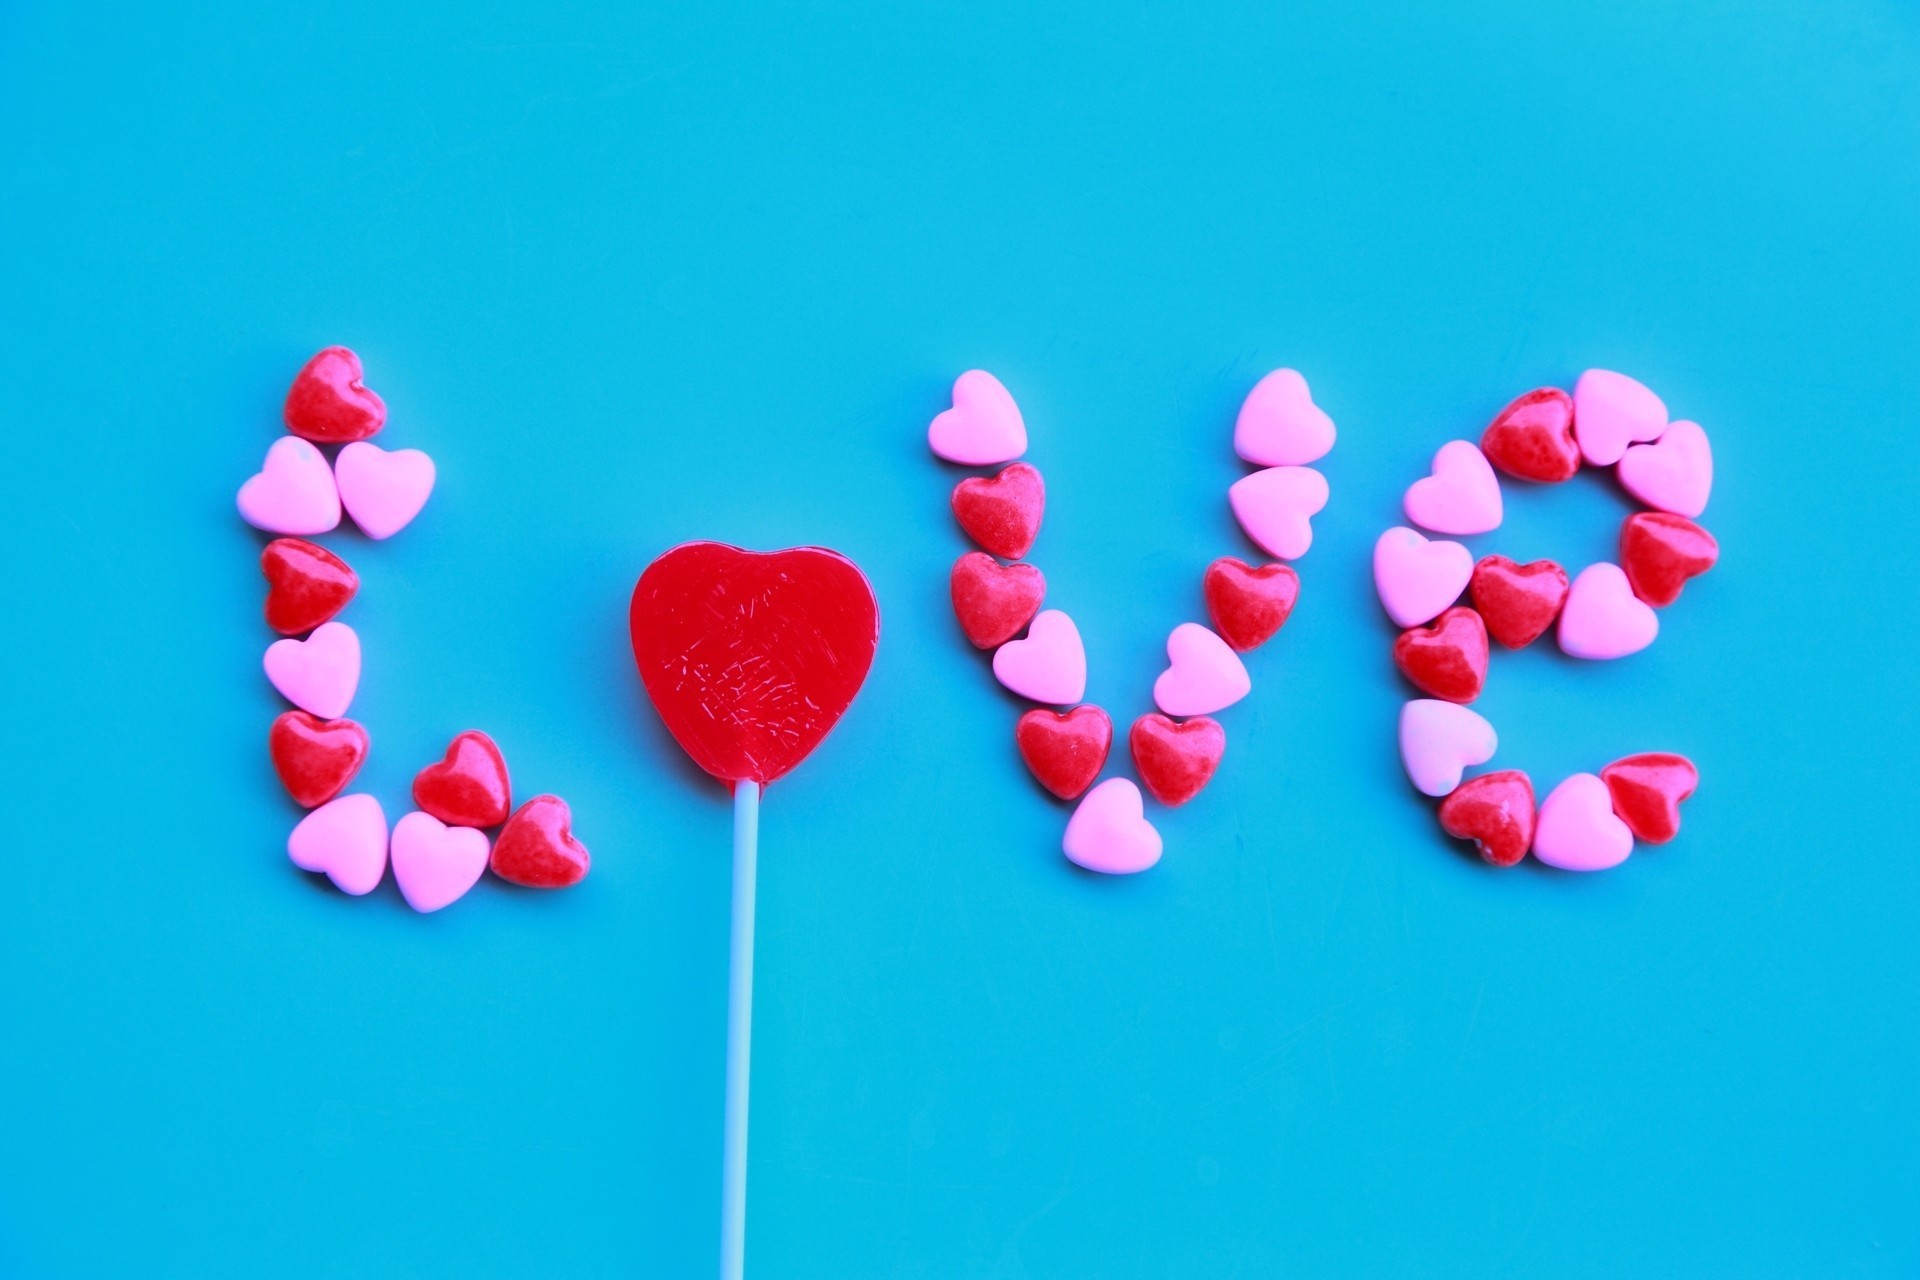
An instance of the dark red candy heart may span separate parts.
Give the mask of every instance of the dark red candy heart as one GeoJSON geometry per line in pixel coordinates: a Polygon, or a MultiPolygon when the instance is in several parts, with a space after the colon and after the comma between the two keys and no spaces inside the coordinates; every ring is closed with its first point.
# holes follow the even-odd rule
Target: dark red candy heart
{"type": "Polygon", "coordinates": [[[1493,464],[1514,477],[1549,483],[1567,480],[1578,471],[1582,459],[1573,432],[1573,399],[1562,389],[1547,387],[1527,392],[1509,403],[1483,432],[1480,449],[1493,464]]]}
{"type": "Polygon", "coordinates": [[[1683,516],[1661,512],[1640,512],[1629,516],[1623,524],[1620,542],[1620,561],[1634,594],[1649,605],[1666,606],[1678,598],[1686,582],[1710,569],[1716,563],[1719,552],[1717,541],[1708,531],[1683,516]]]}
{"type": "Polygon", "coordinates": [[[417,807],[448,825],[477,828],[492,827],[505,821],[511,809],[511,790],[507,765],[497,745],[486,733],[469,729],[455,736],[441,761],[423,768],[414,779],[412,793],[417,807]]]}
{"type": "Polygon", "coordinates": [[[1179,722],[1157,712],[1141,716],[1130,728],[1129,745],[1138,772],[1145,787],[1159,802],[1170,807],[1183,805],[1205,787],[1218,768],[1226,746],[1225,730],[1213,719],[1202,716],[1179,722]]]}
{"type": "Polygon", "coordinates": [[[1490,864],[1503,867],[1517,864],[1529,850],[1534,835],[1536,814],[1534,791],[1527,775],[1515,769],[1479,775],[1466,780],[1443,800],[1439,808],[1439,820],[1444,831],[1454,838],[1475,840],[1482,858],[1490,864]]]}
{"type": "Polygon", "coordinates": [[[676,547],[652,563],[637,581],[630,608],[630,630],[636,665],[649,696],[671,734],[700,767],[721,780],[769,783],[798,765],[826,736],[858,693],[872,663],[878,638],[878,608],[868,580],[848,558],[830,550],[808,547],[760,554],[706,541],[676,547]]]}
{"type": "Polygon", "coordinates": [[[1112,723],[1106,712],[1096,705],[1080,705],[1062,714],[1046,709],[1031,709],[1017,720],[1015,737],[1018,751],[1034,777],[1053,795],[1066,800],[1078,798],[1092,783],[1106,763],[1112,740],[1112,723]]]}
{"type": "Polygon", "coordinates": [[[1001,565],[990,556],[978,551],[963,554],[954,564],[949,581],[954,613],[969,641],[982,650],[994,648],[1018,635],[1040,608],[1046,592],[1045,577],[1037,567],[1027,564],[1001,565]]]}
{"type": "Polygon", "coordinates": [[[348,719],[323,720],[304,711],[295,710],[283,713],[273,721],[269,736],[269,754],[276,772],[290,795],[301,806],[311,809],[336,797],[358,772],[370,751],[370,737],[362,725],[348,719]]]}
{"type": "Polygon", "coordinates": [[[1463,704],[1473,701],[1484,688],[1489,656],[1487,629],[1479,614],[1469,608],[1457,606],[1449,608],[1430,624],[1407,629],[1395,641],[1392,652],[1394,662],[1411,683],[1432,697],[1463,704]]]}
{"type": "Polygon", "coordinates": [[[293,382],[284,405],[284,419],[290,431],[309,440],[322,443],[343,443],[366,439],[382,430],[387,411],[381,397],[363,385],[363,369],[359,357],[347,347],[333,346],[322,349],[305,364],[293,382]]]}
{"type": "Polygon", "coordinates": [[[264,607],[268,626],[284,635],[296,635],[310,631],[335,617],[356,594],[359,583],[357,575],[341,558],[313,543],[300,538],[283,537],[270,541],[262,551],[261,568],[270,586],[264,607]]]}
{"type": "Polygon", "coordinates": [[[1613,809],[1637,839],[1650,844],[1666,843],[1676,836],[1680,828],[1679,804],[1693,795],[1698,786],[1699,772],[1688,758],[1674,753],[1653,752],[1628,756],[1603,767],[1600,776],[1607,786],[1613,809]]]}
{"type": "Polygon", "coordinates": [[[1037,536],[1045,510],[1045,485],[1040,472],[1029,464],[1017,461],[991,478],[974,477],[962,480],[954,490],[950,502],[959,525],[975,543],[987,552],[1015,561],[1026,555],[1037,536]]]}
{"type": "Polygon", "coordinates": [[[1551,627],[1563,607],[1569,591],[1569,578],[1562,566],[1546,558],[1523,565],[1501,555],[1489,555],[1478,562],[1470,578],[1470,594],[1474,608],[1480,613],[1487,631],[1507,649],[1523,649],[1551,627]]]}
{"type": "Polygon", "coordinates": [[[1216,632],[1233,648],[1243,652],[1259,647],[1281,629],[1298,601],[1299,581],[1297,573],[1287,564],[1273,563],[1256,568],[1230,556],[1217,559],[1209,565],[1203,577],[1203,595],[1216,632]]]}
{"type": "Polygon", "coordinates": [[[532,888],[559,888],[573,885],[585,877],[591,867],[588,849],[571,835],[571,812],[564,799],[545,793],[528,800],[507,820],[490,853],[490,866],[494,873],[509,882],[532,888]]]}

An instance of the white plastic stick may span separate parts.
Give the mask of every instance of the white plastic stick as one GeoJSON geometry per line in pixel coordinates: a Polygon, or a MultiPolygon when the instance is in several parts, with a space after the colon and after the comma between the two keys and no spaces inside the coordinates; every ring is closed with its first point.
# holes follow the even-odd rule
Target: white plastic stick
{"type": "Polygon", "coordinates": [[[741,1280],[743,1275],[746,1213],[748,1117],[759,784],[742,780],[734,786],[734,825],[722,1201],[720,1280],[741,1280]]]}

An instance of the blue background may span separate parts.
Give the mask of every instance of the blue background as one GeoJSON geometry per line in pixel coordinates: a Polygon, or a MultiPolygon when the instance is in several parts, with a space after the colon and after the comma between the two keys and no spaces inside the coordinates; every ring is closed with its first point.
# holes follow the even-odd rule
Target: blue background
{"type": "MultiPolygon", "coordinates": [[[[626,594],[651,555],[686,537],[843,548],[876,582],[885,637],[868,689],[827,747],[769,798],[764,828],[749,1268],[762,1277],[1911,1275],[1920,1269],[1920,948],[1913,797],[1920,19],[1896,2],[1541,5],[1525,0],[1442,17],[1421,4],[846,7],[413,4],[203,7],[10,4],[0,14],[0,386],[5,387],[7,814],[0,910],[0,1273],[30,1277],[707,1275],[716,1244],[729,808],[678,759],[639,697],[624,637],[626,594]],[[1639,748],[1685,750],[1705,772],[1679,840],[1597,878],[1483,868],[1442,837],[1394,759],[1395,685],[1366,551],[1438,444],[1477,430],[1510,395],[1592,365],[1633,371],[1713,434],[1722,568],[1689,588],[1647,654],[1592,668],[1537,650],[1498,658],[1483,708],[1541,784],[1639,748]],[[1056,853],[1064,817],[1012,755],[1015,710],[950,621],[944,576],[961,545],[923,431],[960,369],[993,368],[1021,399],[1052,497],[1036,558],[1088,639],[1092,698],[1130,720],[1212,556],[1249,553],[1226,514],[1232,413],[1259,373],[1298,366],[1342,429],[1298,615],[1253,666],[1220,778],[1187,809],[1155,812],[1169,851],[1154,873],[1119,882],[1076,874],[1056,853]],[[432,451],[443,479],[424,517],[391,543],[332,538],[363,576],[365,781],[397,815],[411,774],[470,725],[503,743],[520,790],[564,794],[596,861],[582,888],[544,897],[486,882],[453,910],[416,918],[390,887],[353,901],[289,868],[282,843],[297,814],[268,770],[257,539],[232,512],[299,362],[327,342],[353,344],[392,411],[384,444],[432,451]]],[[[1507,526],[1475,547],[1584,563],[1609,553],[1625,502],[1592,477],[1557,493],[1515,492],[1507,526]]]]}

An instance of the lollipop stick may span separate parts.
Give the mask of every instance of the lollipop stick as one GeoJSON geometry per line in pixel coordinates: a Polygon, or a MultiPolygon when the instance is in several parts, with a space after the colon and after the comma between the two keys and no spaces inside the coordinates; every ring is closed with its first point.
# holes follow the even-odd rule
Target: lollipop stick
{"type": "Polygon", "coordinates": [[[721,1280],[740,1280],[743,1274],[746,1200],[748,1114],[759,783],[741,780],[734,786],[734,834],[722,1201],[721,1280]]]}

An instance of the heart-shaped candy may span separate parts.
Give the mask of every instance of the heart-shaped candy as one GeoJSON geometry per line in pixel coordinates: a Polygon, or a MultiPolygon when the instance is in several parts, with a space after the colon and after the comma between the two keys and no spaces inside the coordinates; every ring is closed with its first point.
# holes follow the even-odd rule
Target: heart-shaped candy
{"type": "Polygon", "coordinates": [[[376,888],[385,871],[388,846],[388,827],[378,799],[366,793],[339,796],[308,813],[295,827],[287,840],[290,859],[303,870],[324,873],[342,891],[357,897],[376,888]]]}
{"type": "Polygon", "coordinates": [[[265,604],[265,620],[274,631],[291,636],[308,632],[336,616],[354,596],[358,587],[358,576],[344,561],[324,548],[301,538],[281,537],[269,542],[262,552],[261,569],[270,586],[265,604]]]}
{"type": "Polygon", "coordinates": [[[1042,474],[1030,464],[1014,463],[991,478],[973,477],[961,480],[952,493],[951,505],[959,525],[976,544],[995,555],[1011,560],[1020,560],[1031,548],[1041,525],[1045,503],[1045,488],[1042,474]]]}
{"type": "Polygon", "coordinates": [[[311,535],[330,531],[340,523],[341,501],[332,470],[316,446],[295,436],[285,436],[269,447],[261,470],[244,482],[237,494],[239,514],[253,527],[279,534],[311,535]]]}
{"type": "Polygon", "coordinates": [[[1090,790],[1077,806],[1067,825],[1062,847],[1067,859],[1088,870],[1106,874],[1128,874],[1143,871],[1156,864],[1162,853],[1162,838],[1145,817],[1141,791],[1128,779],[1111,778],[1090,790]]]}
{"type": "Polygon", "coordinates": [[[1251,690],[1251,679],[1241,659],[1221,637],[1198,623],[1182,623],[1172,630],[1166,644],[1169,666],[1155,681],[1153,692],[1155,704],[1169,715],[1185,717],[1210,715],[1244,698],[1251,690]]]}
{"type": "Polygon", "coordinates": [[[316,442],[335,444],[366,439],[380,431],[386,419],[386,408],[380,396],[364,386],[362,365],[358,355],[347,347],[333,346],[320,350],[303,366],[290,388],[282,415],[291,432],[316,442]]]}
{"type": "Polygon", "coordinates": [[[1685,517],[1697,518],[1707,505],[1712,483],[1712,456],[1707,434],[1697,423],[1683,420],[1671,423],[1655,442],[1630,446],[1620,460],[1618,474],[1621,484],[1630,494],[1649,506],[1685,517]]]}
{"type": "Polygon", "coordinates": [[[1659,622],[1654,609],[1634,595],[1623,569],[1609,562],[1599,562],[1586,568],[1573,580],[1559,620],[1557,639],[1562,650],[1573,657],[1594,660],[1616,659],[1645,649],[1657,637],[1659,622]]]}
{"type": "Polygon", "coordinates": [[[1488,631],[1479,614],[1467,607],[1450,607],[1429,625],[1407,629],[1396,640],[1391,651],[1394,663],[1412,684],[1432,697],[1462,704],[1475,700],[1484,688],[1489,656],[1488,631]]]}
{"type": "Polygon", "coordinates": [[[1377,593],[1389,617],[1400,627],[1409,627],[1432,620],[1459,598],[1471,579],[1474,563],[1472,553],[1461,543],[1443,540],[1431,541],[1414,529],[1396,525],[1384,532],[1376,542],[1373,555],[1373,572],[1377,593]]]}
{"type": "Polygon", "coordinates": [[[1600,775],[1608,790],[1613,811],[1640,841],[1660,845],[1674,839],[1680,828],[1679,804],[1693,795],[1698,786],[1699,772],[1688,758],[1674,753],[1654,752],[1627,756],[1602,768],[1600,775]]]}
{"type": "Polygon", "coordinates": [[[427,502],[435,481],[435,467],[430,457],[418,449],[387,450],[363,441],[346,444],[336,459],[335,471],[341,503],[366,536],[378,540],[392,536],[411,522],[427,502]]]}
{"type": "Polygon", "coordinates": [[[336,719],[344,715],[353,700],[361,670],[361,649],[356,633],[345,623],[329,622],[320,626],[306,640],[282,639],[267,647],[263,665],[269,681],[289,702],[323,719],[336,719]]]}
{"type": "Polygon", "coordinates": [[[456,734],[441,761],[428,765],[416,774],[411,791],[417,807],[444,823],[458,827],[485,828],[505,822],[511,809],[511,786],[506,762],[496,743],[485,732],[470,730],[456,734]]]}
{"type": "Polygon", "coordinates": [[[1283,368],[1264,375],[1245,399],[1236,420],[1234,439],[1236,454],[1247,462],[1264,467],[1305,465],[1327,455],[1335,443],[1336,431],[1331,418],[1314,403],[1305,378],[1295,370],[1283,368]]]}
{"type": "Polygon", "coordinates": [[[1483,433],[1479,448],[1489,461],[1512,476],[1539,482],[1556,483],[1570,479],[1581,466],[1581,454],[1573,432],[1573,400],[1564,390],[1548,387],[1527,392],[1509,403],[1483,433]]]}
{"type": "Polygon", "coordinates": [[[496,875],[515,884],[535,888],[562,888],[578,883],[589,872],[590,860],[587,848],[571,835],[571,812],[564,799],[545,793],[528,800],[508,819],[493,847],[489,864],[496,875]]]}
{"type": "Polygon", "coordinates": [[[1052,794],[1069,801],[1081,795],[1094,781],[1107,760],[1112,740],[1112,723],[1106,712],[1096,705],[1080,705],[1062,714],[1044,709],[1030,709],[1017,720],[1015,733],[1017,749],[1033,776],[1052,794]]]}
{"type": "Polygon", "coordinates": [[[395,880],[404,898],[415,911],[425,913],[436,911],[464,896],[486,870],[489,860],[489,842],[483,832],[462,826],[448,826],[428,813],[416,811],[404,815],[394,826],[390,840],[390,854],[395,880]]]}
{"type": "Polygon", "coordinates": [[[1576,773],[1555,787],[1539,806],[1532,852],[1540,862],[1563,870],[1584,872],[1608,869],[1624,861],[1632,853],[1633,835],[1628,827],[1613,811],[1606,783],[1592,773],[1576,773]]]}
{"type": "Polygon", "coordinates": [[[336,797],[359,771],[370,749],[370,737],[362,726],[350,720],[322,720],[302,710],[284,712],[272,722],[269,737],[269,755],[277,774],[295,803],[311,809],[336,797]]]}
{"type": "Polygon", "coordinates": [[[1001,565],[985,552],[966,552],[955,562],[950,577],[950,592],[955,615],[968,639],[979,649],[992,649],[1017,636],[1039,610],[1047,589],[1043,573],[1031,564],[1001,565]]]}
{"type": "Polygon", "coordinates": [[[1154,712],[1137,718],[1130,731],[1129,744],[1136,768],[1147,790],[1162,804],[1175,808],[1193,798],[1208,784],[1223,757],[1226,741],[1224,730],[1216,721],[1203,716],[1179,722],[1154,712]]]}
{"type": "Polygon", "coordinates": [[[1488,532],[1498,527],[1504,514],[1501,493],[1495,471],[1477,446],[1466,440],[1454,440],[1442,445],[1434,457],[1430,475],[1414,482],[1405,492],[1403,506],[1410,521],[1426,529],[1447,534],[1470,535],[1488,532]]]}
{"type": "Polygon", "coordinates": [[[1475,567],[1469,584],[1473,607],[1480,613],[1489,634],[1509,649],[1522,649],[1547,631],[1558,617],[1569,590],[1569,579],[1563,567],[1548,558],[1522,565],[1504,556],[1493,555],[1483,558],[1475,567]]]}
{"type": "Polygon", "coordinates": [[[1399,733],[1401,755],[1409,778],[1421,793],[1435,797],[1445,796],[1459,786],[1464,769],[1489,761],[1497,748],[1497,736],[1491,724],[1476,712],[1454,703],[1430,699],[1407,701],[1400,714],[1399,733]]]}
{"type": "Polygon", "coordinates": [[[1298,601],[1299,575],[1287,564],[1273,563],[1255,568],[1234,557],[1221,557],[1210,564],[1203,577],[1203,593],[1215,631],[1235,649],[1244,652],[1261,646],[1281,629],[1298,601]]]}
{"type": "Polygon", "coordinates": [[[1533,841],[1536,817],[1534,792],[1526,773],[1516,770],[1502,770],[1467,779],[1443,799],[1438,812],[1442,828],[1450,837],[1474,840],[1482,858],[1493,866],[1514,866],[1525,856],[1533,841]]]}
{"type": "Polygon", "coordinates": [[[1642,512],[1631,515],[1624,521],[1620,541],[1620,562],[1635,595],[1651,605],[1665,607],[1678,598],[1686,581],[1707,571],[1718,561],[1719,545],[1710,533],[1685,517],[1662,512],[1642,512]]]}
{"type": "Polygon", "coordinates": [[[1035,616],[1024,639],[1004,643],[995,653],[991,665],[996,679],[1006,688],[1035,702],[1063,705],[1079,702],[1084,695],[1087,675],[1084,647],[1076,626],[1065,612],[1045,609],[1035,616]]]}
{"type": "Polygon", "coordinates": [[[996,465],[1011,461],[1026,451],[1028,440],[1023,418],[1012,396],[996,377],[980,369],[963,373],[952,386],[952,407],[935,416],[929,428],[929,443],[934,453],[943,459],[964,465],[996,465]]]}
{"type": "Polygon", "coordinates": [[[1271,555],[1287,560],[1298,559],[1306,553],[1312,541],[1311,517],[1323,509],[1329,499],[1329,487],[1324,477],[1313,468],[1302,466],[1275,466],[1247,475],[1230,486],[1229,497],[1232,512],[1248,536],[1271,555]]]}
{"type": "Polygon", "coordinates": [[[1654,440],[1668,427],[1668,412],[1663,400],[1632,377],[1606,370],[1590,369],[1581,375],[1573,392],[1575,436],[1586,463],[1606,467],[1619,462],[1629,444],[1654,440]]]}

